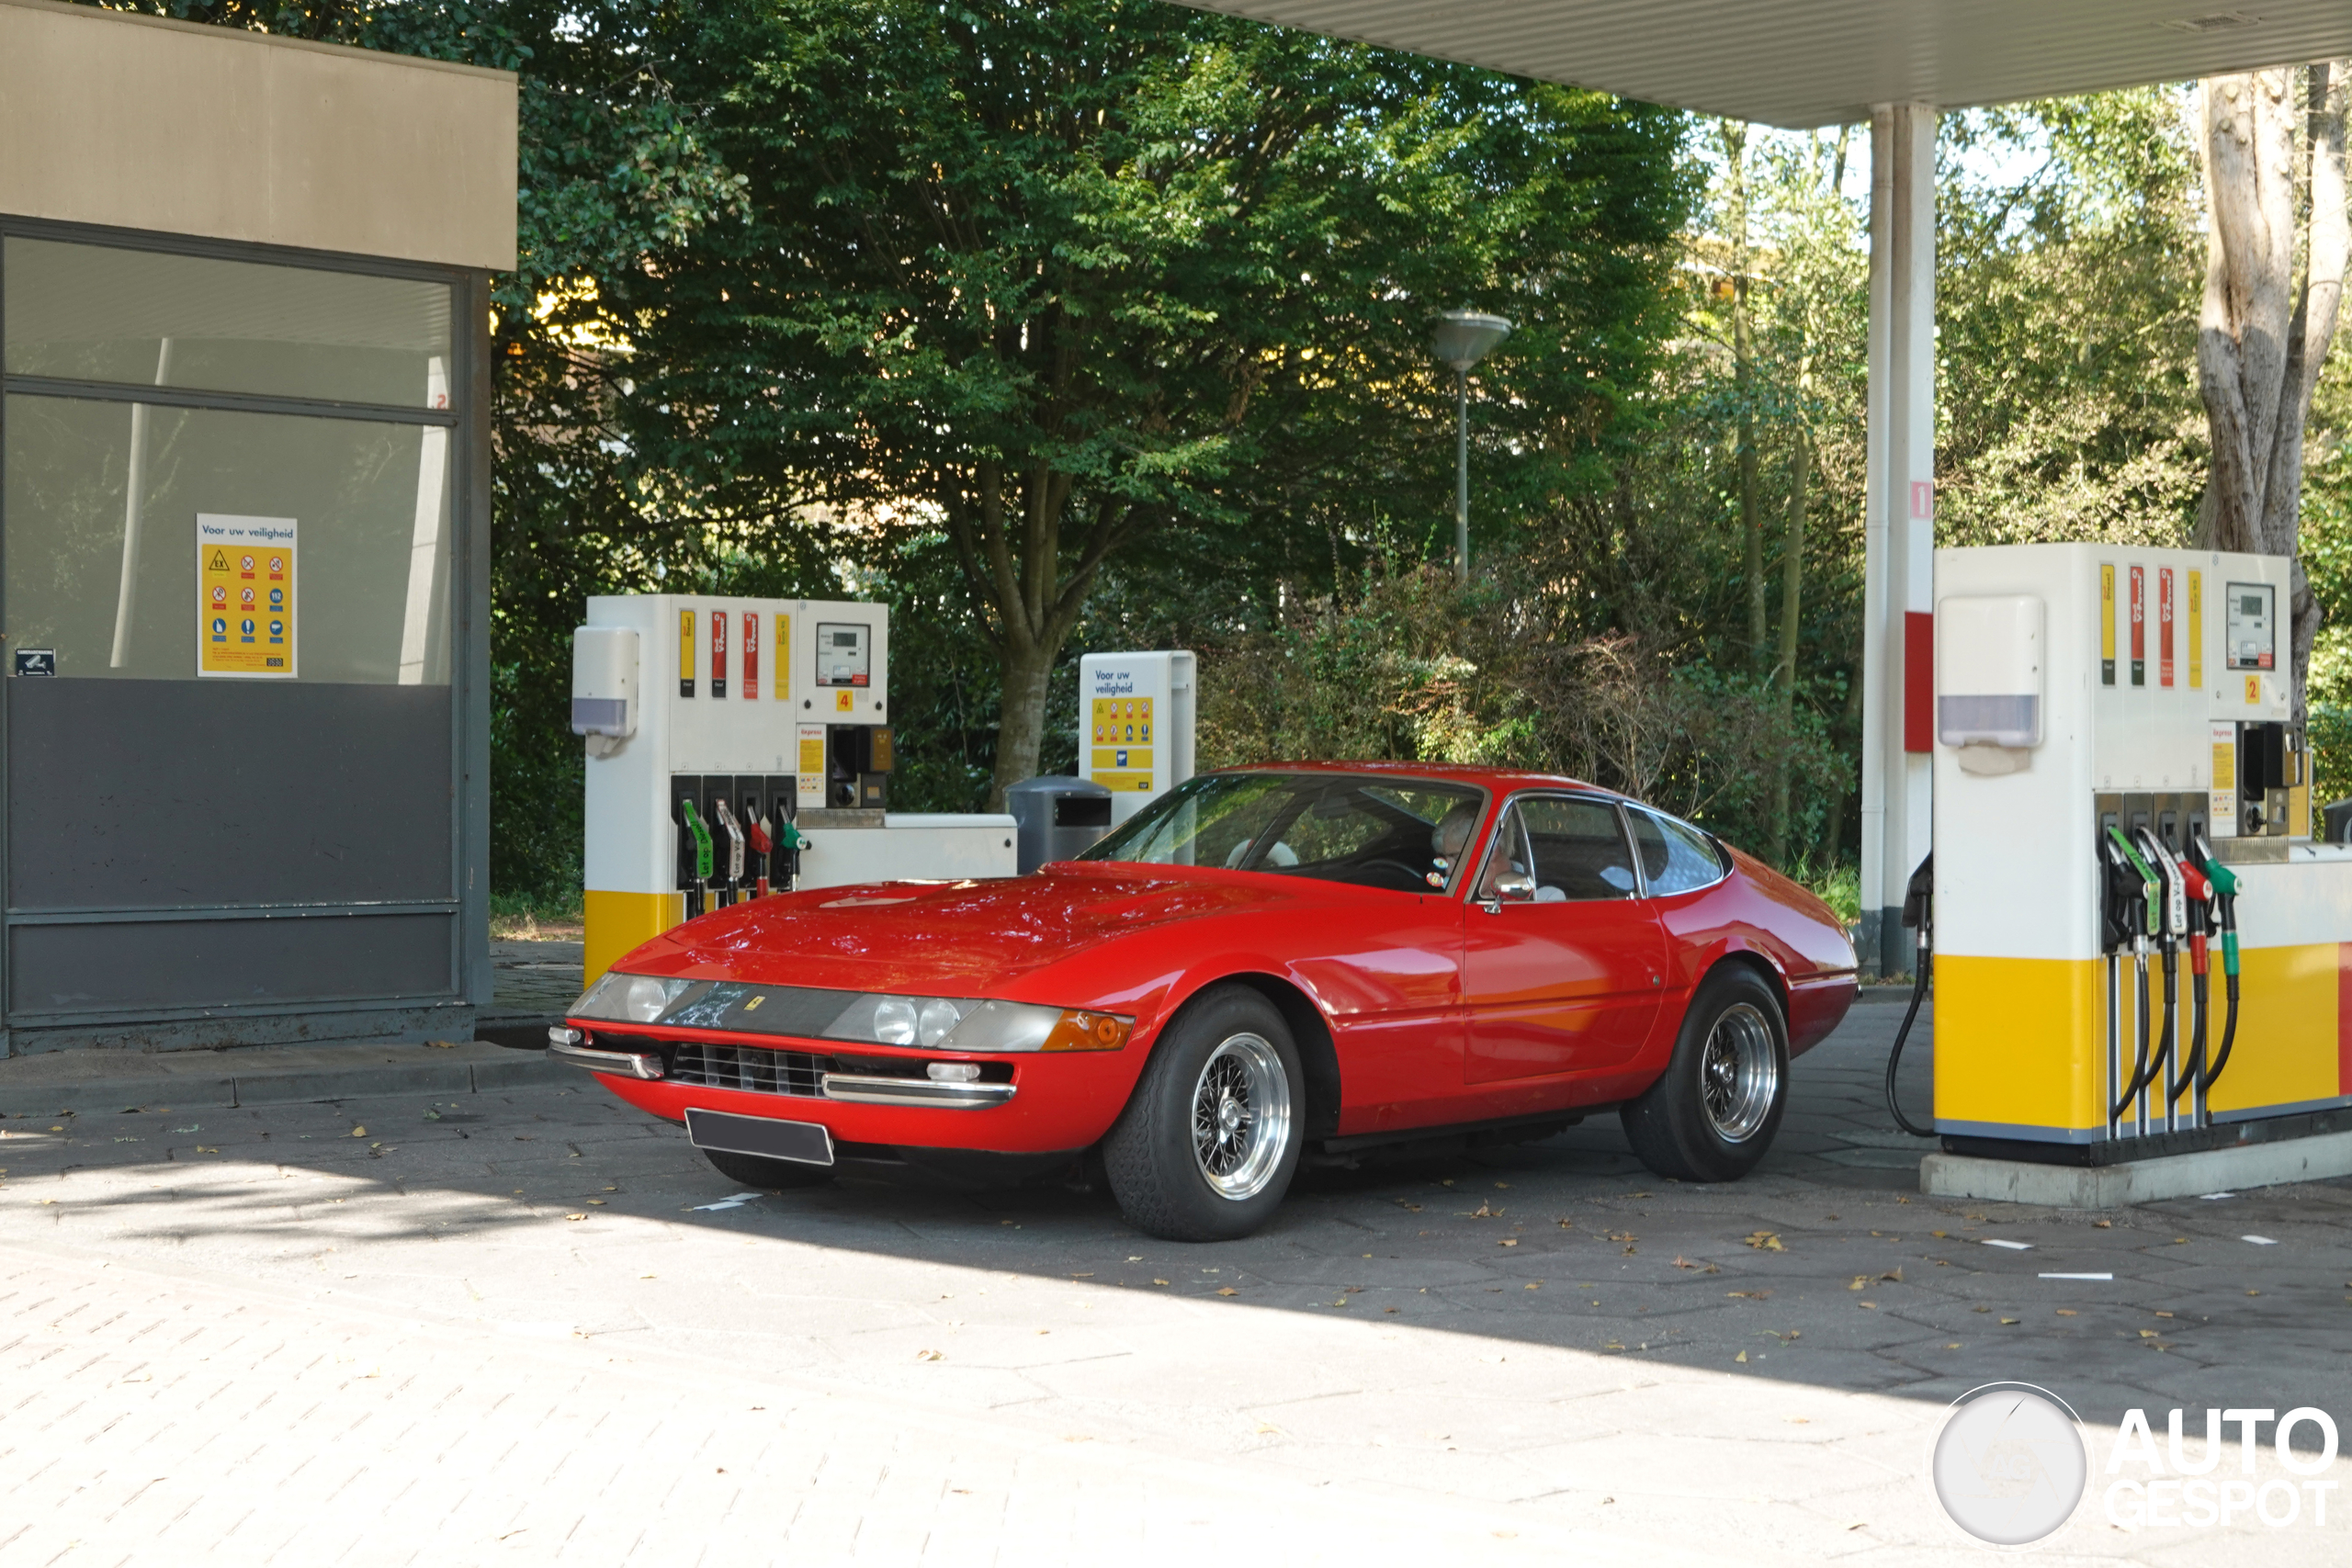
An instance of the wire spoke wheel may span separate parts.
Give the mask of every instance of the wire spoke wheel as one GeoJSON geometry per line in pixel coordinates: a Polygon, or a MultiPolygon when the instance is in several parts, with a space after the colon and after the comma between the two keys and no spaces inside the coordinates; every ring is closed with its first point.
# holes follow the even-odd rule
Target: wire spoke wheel
{"type": "Polygon", "coordinates": [[[1288,1143],[1292,1111],[1290,1087],[1278,1053],[1269,1041],[1252,1032],[1229,1035],[1211,1055],[1197,1078],[1192,1100],[1192,1131],[1194,1157],[1203,1177],[1216,1195],[1234,1201],[1249,1199],[1263,1190],[1274,1175],[1288,1143]]]}
{"type": "Polygon", "coordinates": [[[1742,1001],[1727,1009],[1715,1021],[1702,1053],[1700,1066],[1702,1101],[1710,1126],[1724,1142],[1736,1145],[1753,1136],[1767,1121],[1779,1092],[1781,1070],[1774,1032],[1758,1007],[1742,1001]]]}

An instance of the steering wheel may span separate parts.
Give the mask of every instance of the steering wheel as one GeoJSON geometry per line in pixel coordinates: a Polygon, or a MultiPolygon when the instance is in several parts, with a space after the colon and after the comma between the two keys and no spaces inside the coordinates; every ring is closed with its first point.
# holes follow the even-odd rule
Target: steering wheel
{"type": "Polygon", "coordinates": [[[1359,863],[1359,870],[1367,874],[1375,870],[1393,870],[1410,891],[1419,892],[1431,890],[1422,872],[1400,861],[1385,858],[1378,858],[1359,863]]]}

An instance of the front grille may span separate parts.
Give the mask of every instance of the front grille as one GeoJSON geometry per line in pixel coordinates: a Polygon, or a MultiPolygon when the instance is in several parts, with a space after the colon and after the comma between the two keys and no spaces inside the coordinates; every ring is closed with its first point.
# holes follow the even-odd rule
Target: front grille
{"type": "Polygon", "coordinates": [[[670,1080],[681,1084],[764,1093],[816,1098],[820,1094],[820,1077],[834,1067],[831,1057],[801,1052],[690,1042],[676,1044],[668,1070],[670,1080]]]}

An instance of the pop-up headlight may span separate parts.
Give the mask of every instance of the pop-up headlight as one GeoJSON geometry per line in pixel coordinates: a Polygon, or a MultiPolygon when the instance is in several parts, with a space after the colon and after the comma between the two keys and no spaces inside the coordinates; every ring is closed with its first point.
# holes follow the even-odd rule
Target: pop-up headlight
{"type": "Polygon", "coordinates": [[[568,1012],[568,1016],[651,1023],[694,982],[687,980],[627,974],[608,971],[568,1012]]]}

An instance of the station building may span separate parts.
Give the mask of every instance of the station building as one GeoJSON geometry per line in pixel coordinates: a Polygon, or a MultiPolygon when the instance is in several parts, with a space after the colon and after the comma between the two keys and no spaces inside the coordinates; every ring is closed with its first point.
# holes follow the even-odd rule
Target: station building
{"type": "Polygon", "coordinates": [[[336,1040],[466,1039],[492,986],[487,944],[490,275],[515,261],[516,80],[507,73],[33,0],[0,0],[0,675],[1,1027],[8,1055],[85,1045],[152,1049],[336,1040]]]}

